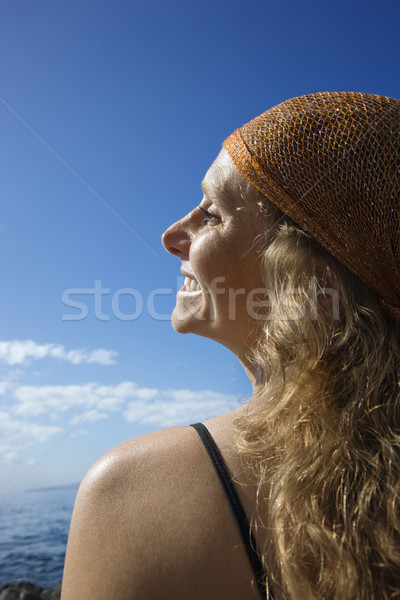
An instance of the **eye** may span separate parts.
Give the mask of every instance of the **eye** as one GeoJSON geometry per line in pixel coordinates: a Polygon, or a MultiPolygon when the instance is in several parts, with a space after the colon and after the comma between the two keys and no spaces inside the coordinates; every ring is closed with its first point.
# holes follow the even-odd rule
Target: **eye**
{"type": "Polygon", "coordinates": [[[202,222],[203,225],[211,223],[214,224],[218,222],[219,222],[219,218],[217,214],[216,214],[211,211],[207,210],[203,207],[202,206],[198,206],[198,207],[205,216],[202,222]]]}

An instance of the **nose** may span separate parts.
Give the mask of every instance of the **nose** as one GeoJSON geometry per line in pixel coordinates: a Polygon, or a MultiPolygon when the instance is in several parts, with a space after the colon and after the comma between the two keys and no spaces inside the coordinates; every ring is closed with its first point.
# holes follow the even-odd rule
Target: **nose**
{"type": "Polygon", "coordinates": [[[190,235],[188,219],[189,215],[174,223],[166,230],[162,236],[162,243],[165,249],[170,253],[182,259],[188,256],[190,245],[190,235]]]}

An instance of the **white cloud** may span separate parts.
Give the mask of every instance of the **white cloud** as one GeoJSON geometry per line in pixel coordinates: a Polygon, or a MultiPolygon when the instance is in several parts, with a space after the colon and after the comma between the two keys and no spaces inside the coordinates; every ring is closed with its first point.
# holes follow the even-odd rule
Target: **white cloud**
{"type": "Polygon", "coordinates": [[[38,360],[46,358],[50,358],[62,360],[74,364],[88,364],[95,363],[105,365],[113,364],[118,353],[112,350],[98,349],[91,351],[84,349],[71,350],[67,351],[63,345],[59,344],[38,344],[31,340],[13,340],[11,341],[0,341],[0,361],[8,365],[24,364],[28,364],[33,360],[38,360]]]}
{"type": "Polygon", "coordinates": [[[159,390],[155,389],[147,388],[137,388],[134,393],[135,397],[139,398],[140,399],[149,401],[156,397],[159,393],[159,390]]]}
{"type": "MultiPolygon", "coordinates": [[[[88,383],[80,385],[36,386],[20,386],[14,389],[13,396],[17,402],[13,406],[12,410],[14,414],[25,416],[54,415],[64,413],[69,410],[78,408],[86,410],[97,407],[103,411],[109,411],[114,412],[122,408],[126,400],[139,397],[143,394],[150,394],[149,388],[138,388],[134,382],[122,382],[117,386],[113,387],[92,383],[88,383]]],[[[152,389],[152,393],[157,392],[152,389]]]]}
{"type": "Polygon", "coordinates": [[[45,414],[62,413],[72,408],[77,407],[86,406],[90,402],[94,403],[97,397],[94,393],[94,384],[90,383],[84,385],[50,386],[19,386],[14,390],[13,395],[17,402],[11,410],[14,414],[26,417],[37,416],[45,414]]]}
{"type": "Polygon", "coordinates": [[[76,415],[71,418],[70,424],[74,427],[82,421],[93,422],[101,420],[107,419],[109,415],[107,413],[99,411],[95,409],[92,409],[80,415],[76,415]]]}
{"type": "Polygon", "coordinates": [[[4,396],[12,387],[12,385],[10,381],[6,380],[1,380],[0,383],[0,396],[4,396]]]}
{"type": "Polygon", "coordinates": [[[14,418],[4,411],[0,411],[0,457],[6,462],[14,462],[19,459],[19,451],[36,443],[41,443],[47,441],[47,439],[56,434],[61,432],[63,428],[56,426],[42,425],[14,418]]]}
{"type": "Polygon", "coordinates": [[[232,396],[207,390],[203,391],[179,390],[168,390],[159,393],[155,399],[148,401],[140,398],[129,403],[122,414],[128,422],[134,422],[162,427],[185,424],[213,417],[238,407],[237,399],[232,396]]]}
{"type": "Polygon", "coordinates": [[[0,415],[0,458],[11,465],[26,447],[46,441],[50,437],[69,430],[72,425],[75,435],[82,427],[74,427],[85,422],[89,428],[92,423],[109,418],[113,414],[118,414],[129,423],[135,423],[153,428],[187,424],[213,417],[237,407],[239,403],[235,397],[209,390],[199,391],[184,389],[173,389],[163,390],[138,386],[135,382],[127,381],[112,387],[93,382],[77,385],[57,385],[49,386],[19,385],[15,383],[8,388],[0,382],[0,390],[3,386],[6,399],[0,415]],[[34,421],[40,417],[40,424],[34,421]]]}
{"type": "Polygon", "coordinates": [[[51,426],[41,425],[20,420],[16,420],[4,411],[0,411],[0,416],[1,430],[2,434],[0,443],[2,444],[6,441],[8,443],[17,443],[22,439],[26,442],[44,442],[51,436],[63,430],[58,426],[51,426]]]}
{"type": "Polygon", "coordinates": [[[133,382],[123,382],[114,388],[94,383],[78,385],[56,386],[20,386],[14,389],[13,396],[16,401],[12,408],[13,414],[25,417],[37,417],[44,414],[53,419],[68,411],[79,409],[83,411],[80,415],[75,412],[74,423],[81,418],[86,411],[90,411],[84,418],[92,421],[103,419],[111,412],[121,412],[126,421],[159,426],[167,426],[184,423],[194,419],[203,419],[218,415],[237,406],[237,402],[234,397],[208,390],[196,391],[181,389],[160,390],[138,386],[133,382]]]}

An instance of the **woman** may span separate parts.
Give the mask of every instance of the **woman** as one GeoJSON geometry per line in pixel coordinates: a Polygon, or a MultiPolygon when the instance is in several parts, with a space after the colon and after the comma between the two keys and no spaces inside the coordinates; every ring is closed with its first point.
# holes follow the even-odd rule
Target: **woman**
{"type": "Polygon", "coordinates": [[[68,545],[62,600],[99,599],[249,600],[259,597],[296,600],[400,598],[400,165],[399,160],[400,102],[391,98],[348,92],[315,94],[287,101],[261,115],[230,136],[203,181],[202,203],[163,234],[164,247],[180,259],[186,284],[178,293],[172,321],[175,330],[211,337],[231,349],[241,361],[255,389],[248,405],[194,427],[177,427],[148,434],[117,447],[95,464],[82,483],[74,511],[68,545]]]}

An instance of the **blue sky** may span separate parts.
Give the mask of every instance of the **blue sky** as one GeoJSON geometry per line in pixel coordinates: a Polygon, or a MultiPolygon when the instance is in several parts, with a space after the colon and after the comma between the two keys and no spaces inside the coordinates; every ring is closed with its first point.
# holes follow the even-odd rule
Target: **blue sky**
{"type": "Polygon", "coordinates": [[[181,285],[178,261],[164,252],[159,238],[166,227],[201,201],[200,182],[228,134],[249,119],[287,98],[317,91],[352,90],[400,97],[400,2],[387,0],[137,0],[58,0],[0,0],[0,233],[1,247],[0,418],[0,493],[79,481],[95,459],[115,444],[155,428],[205,419],[237,406],[251,390],[233,354],[209,340],[176,334],[168,321],[177,288],[181,285]],[[85,316],[72,302],[86,305],[85,316]]]}

